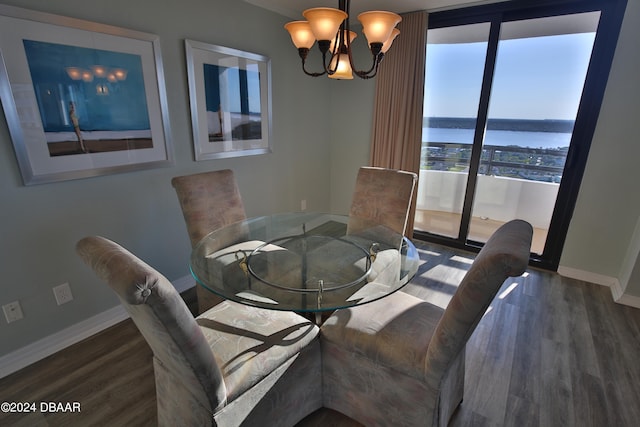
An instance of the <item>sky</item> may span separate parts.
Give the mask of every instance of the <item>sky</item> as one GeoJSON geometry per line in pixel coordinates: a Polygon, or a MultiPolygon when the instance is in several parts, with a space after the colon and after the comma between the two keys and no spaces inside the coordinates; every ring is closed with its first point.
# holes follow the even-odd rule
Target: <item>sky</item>
{"type": "MultiPolygon", "coordinates": [[[[499,45],[489,113],[490,118],[562,119],[571,121],[575,118],[591,52],[595,33],[585,33],[506,40],[501,41],[499,45]]],[[[486,52],[486,43],[459,43],[455,44],[428,44],[426,66],[426,90],[424,115],[428,117],[473,117],[477,115],[478,101],[486,52]]]]}

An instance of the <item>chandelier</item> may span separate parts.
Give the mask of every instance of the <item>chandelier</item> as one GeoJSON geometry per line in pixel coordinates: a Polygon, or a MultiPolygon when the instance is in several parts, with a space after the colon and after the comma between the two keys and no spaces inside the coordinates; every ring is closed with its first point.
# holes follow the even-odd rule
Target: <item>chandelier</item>
{"type": "Polygon", "coordinates": [[[96,89],[96,94],[102,96],[109,95],[109,86],[107,82],[111,84],[126,80],[128,72],[123,68],[111,68],[101,65],[91,65],[90,69],[77,67],[73,66],[65,68],[67,75],[73,80],[77,81],[81,80],[86,83],[90,83],[93,82],[94,78],[98,78],[96,89]]]}
{"type": "Polygon", "coordinates": [[[364,34],[367,40],[372,57],[372,64],[368,70],[358,71],[354,66],[351,47],[351,43],[357,37],[356,33],[350,30],[349,17],[350,0],[339,0],[339,9],[321,7],[309,9],[302,12],[307,21],[295,21],[285,24],[285,28],[289,33],[302,61],[302,68],[305,74],[315,77],[327,74],[329,78],[338,79],[353,79],[353,74],[363,79],[373,78],[377,73],[378,67],[395,38],[400,32],[395,26],[403,19],[395,13],[384,11],[374,11],[364,12],[358,15],[358,19],[362,25],[364,34]],[[306,59],[311,48],[317,39],[322,58],[323,72],[309,72],[306,68],[306,59]]]}

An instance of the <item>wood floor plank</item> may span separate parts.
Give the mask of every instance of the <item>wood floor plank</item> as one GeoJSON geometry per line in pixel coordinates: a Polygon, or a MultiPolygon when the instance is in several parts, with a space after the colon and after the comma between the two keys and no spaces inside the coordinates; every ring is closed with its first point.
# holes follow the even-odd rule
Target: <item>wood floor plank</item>
{"type": "MultiPolygon", "coordinates": [[[[640,414],[640,310],[614,303],[609,288],[561,277],[557,274],[531,268],[523,277],[506,282],[469,341],[466,354],[465,397],[450,423],[454,427],[509,427],[513,426],[566,427],[637,427],[640,414]]],[[[152,426],[156,424],[155,391],[150,349],[131,321],[127,320],[92,337],[0,380],[0,401],[81,401],[81,414],[0,414],[0,426],[58,427],[75,426],[152,426]]],[[[414,280],[402,290],[440,306],[446,306],[474,255],[416,241],[423,264],[414,280]]],[[[297,427],[315,427],[333,425],[344,427],[362,427],[340,414],[322,410],[305,420],[297,427]]],[[[194,292],[190,292],[190,308],[195,309],[194,292]]],[[[265,420],[265,426],[275,425],[277,420],[265,420]]]]}
{"type": "Polygon", "coordinates": [[[530,427],[537,427],[540,425],[539,416],[539,405],[529,400],[510,394],[507,402],[506,407],[510,409],[506,412],[503,425],[507,426],[530,427]]]}
{"type": "MultiPolygon", "coordinates": [[[[539,406],[541,391],[541,370],[542,328],[545,313],[544,306],[536,303],[527,291],[525,285],[533,281],[534,277],[530,276],[525,280],[521,280],[517,290],[513,293],[512,304],[517,304],[520,309],[519,316],[517,320],[518,328],[515,345],[514,356],[511,372],[509,395],[539,406]]],[[[520,400],[513,401],[520,402],[520,400]]]]}
{"type": "Polygon", "coordinates": [[[640,353],[640,337],[633,326],[634,321],[629,320],[629,315],[635,318],[635,311],[629,311],[611,301],[606,293],[601,289],[595,288],[591,294],[592,298],[588,299],[585,303],[590,314],[589,320],[593,333],[593,339],[605,392],[607,418],[611,425],[635,425],[640,419],[640,373],[637,360],[640,353]]]}
{"type": "Polygon", "coordinates": [[[567,303],[565,310],[566,321],[568,325],[571,360],[571,365],[574,372],[586,373],[601,379],[591,329],[585,305],[583,287],[578,282],[566,280],[559,285],[565,290],[565,300],[567,303]]]}
{"type": "Polygon", "coordinates": [[[502,424],[505,417],[507,400],[509,393],[510,382],[517,328],[510,320],[518,317],[518,307],[510,304],[492,304],[491,309],[482,320],[487,321],[494,318],[490,330],[485,354],[471,353],[481,357],[480,369],[484,374],[477,382],[478,386],[476,392],[469,396],[475,412],[498,424],[502,424]]]}
{"type": "Polygon", "coordinates": [[[605,393],[602,380],[591,375],[585,372],[578,372],[574,377],[572,386],[573,392],[575,425],[587,427],[596,427],[612,425],[607,418],[605,393]]]}
{"type": "Polygon", "coordinates": [[[570,362],[569,345],[565,342],[560,342],[547,338],[543,338],[541,355],[542,359],[541,378],[543,392],[541,396],[540,409],[540,426],[575,426],[572,383],[570,371],[570,362]]]}
{"type": "Polygon", "coordinates": [[[100,426],[108,419],[123,419],[123,424],[111,425],[154,425],[156,415],[155,386],[151,362],[152,352],[131,320],[127,320],[115,326],[1,380],[2,401],[29,401],[38,405],[42,402],[80,402],[81,413],[52,412],[31,414],[27,417],[11,416],[4,419],[0,414],[0,425],[10,425],[26,423],[26,425],[67,426],[71,425],[100,426]],[[135,424],[134,419],[141,419],[141,414],[144,420],[135,424]]]}

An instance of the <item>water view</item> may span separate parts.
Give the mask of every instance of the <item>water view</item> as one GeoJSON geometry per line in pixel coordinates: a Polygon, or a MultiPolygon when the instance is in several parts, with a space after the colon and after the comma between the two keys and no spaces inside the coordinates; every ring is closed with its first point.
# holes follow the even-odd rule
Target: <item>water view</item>
{"type": "MultiPolygon", "coordinates": [[[[574,122],[569,120],[533,120],[493,119],[488,121],[479,173],[485,175],[493,175],[548,182],[560,182],[572,133],[574,122]]],[[[463,118],[424,118],[422,160],[422,169],[464,172],[468,170],[474,133],[475,119],[463,118]]]]}
{"type": "MultiPolygon", "coordinates": [[[[570,120],[528,120],[506,119],[489,119],[487,126],[484,145],[513,146],[549,149],[568,148],[572,133],[574,121],[570,120]]],[[[423,118],[423,142],[434,142],[468,144],[472,144],[474,135],[475,119],[471,118],[423,118]]]]}

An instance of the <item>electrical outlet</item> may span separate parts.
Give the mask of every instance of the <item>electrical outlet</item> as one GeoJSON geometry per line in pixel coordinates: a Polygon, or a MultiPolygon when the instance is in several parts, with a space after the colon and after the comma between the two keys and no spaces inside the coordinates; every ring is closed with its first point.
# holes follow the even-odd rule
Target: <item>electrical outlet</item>
{"type": "Polygon", "coordinates": [[[22,312],[21,307],[18,301],[15,301],[2,306],[7,323],[10,323],[21,319],[24,317],[22,312]]]}
{"type": "Polygon", "coordinates": [[[73,296],[70,288],[69,283],[64,283],[60,285],[53,288],[53,292],[58,306],[69,302],[73,300],[73,296]]]}
{"type": "Polygon", "coordinates": [[[301,202],[301,211],[306,211],[307,207],[307,203],[306,199],[302,199],[301,202]]]}

